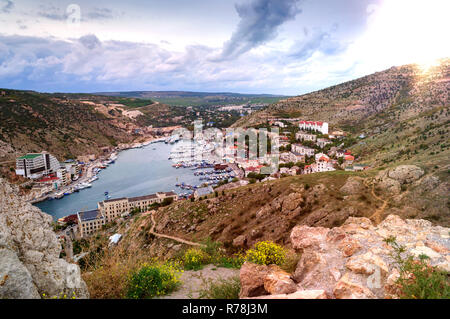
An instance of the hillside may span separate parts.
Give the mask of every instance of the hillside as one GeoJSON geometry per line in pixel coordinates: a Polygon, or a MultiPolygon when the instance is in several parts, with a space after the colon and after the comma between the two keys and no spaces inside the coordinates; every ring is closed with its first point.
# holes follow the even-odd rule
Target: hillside
{"type": "Polygon", "coordinates": [[[377,166],[404,163],[418,163],[427,167],[448,165],[449,149],[448,136],[450,115],[449,111],[450,73],[450,59],[445,59],[438,65],[424,71],[418,65],[408,65],[396,67],[322,90],[283,100],[238,121],[234,126],[252,126],[266,122],[267,116],[290,117],[299,117],[306,120],[328,121],[332,128],[339,128],[349,132],[354,138],[363,133],[368,137],[351,148],[360,156],[360,160],[377,166]]]}
{"type": "MultiPolygon", "coordinates": [[[[125,129],[118,127],[118,122],[130,122],[128,118],[118,117],[118,121],[96,110],[94,106],[75,100],[36,92],[9,90],[2,89],[5,95],[0,96],[0,140],[10,146],[17,153],[48,151],[58,156],[61,160],[84,154],[97,153],[99,147],[115,145],[116,143],[130,140],[125,129]]],[[[0,157],[12,158],[14,154],[0,154],[0,157]]]]}
{"type": "Polygon", "coordinates": [[[94,93],[97,95],[101,95],[115,97],[149,99],[174,106],[210,106],[230,104],[239,105],[237,104],[254,103],[268,104],[277,102],[284,97],[275,95],[265,94],[244,94],[225,92],[200,92],[178,91],[130,91],[126,92],[104,92],[94,93]]]}
{"type": "MultiPolygon", "coordinates": [[[[387,170],[376,170],[360,173],[339,171],[289,177],[264,183],[258,183],[226,190],[199,201],[180,201],[165,207],[157,208],[153,213],[145,212],[136,214],[130,219],[121,219],[84,243],[83,251],[92,253],[80,261],[83,275],[93,298],[116,298],[121,296],[127,272],[143,262],[152,258],[164,260],[181,258],[191,246],[190,241],[196,243],[205,243],[208,239],[221,244],[228,256],[247,250],[260,241],[271,240],[290,250],[294,249],[291,234],[296,227],[322,227],[335,229],[342,226],[348,219],[360,218],[377,225],[389,215],[397,215],[404,219],[425,219],[430,224],[450,226],[449,211],[446,200],[449,185],[447,180],[440,179],[416,166],[401,166],[387,170]],[[108,249],[108,237],[115,233],[124,235],[116,248],[108,249]]],[[[294,270],[298,261],[294,255],[290,265],[290,271],[294,270]]],[[[326,274],[314,274],[321,277],[326,274]]]]}

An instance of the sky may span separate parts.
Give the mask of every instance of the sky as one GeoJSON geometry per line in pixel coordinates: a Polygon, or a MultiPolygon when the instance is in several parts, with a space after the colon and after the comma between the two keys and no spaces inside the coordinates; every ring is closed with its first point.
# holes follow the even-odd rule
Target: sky
{"type": "Polygon", "coordinates": [[[298,95],[324,88],[398,65],[413,63],[427,65],[439,58],[449,57],[450,49],[447,32],[450,28],[450,21],[447,17],[450,7],[448,0],[180,0],[172,0],[80,1],[0,0],[0,88],[26,89],[44,92],[95,92],[145,90],[151,91],[170,90],[298,95]]]}

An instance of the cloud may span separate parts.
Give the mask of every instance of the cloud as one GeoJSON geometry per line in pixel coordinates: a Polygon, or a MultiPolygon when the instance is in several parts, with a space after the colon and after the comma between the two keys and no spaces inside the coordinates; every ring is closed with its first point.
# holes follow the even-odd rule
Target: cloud
{"type": "Polygon", "coordinates": [[[99,8],[97,7],[95,8],[86,14],[86,15],[88,19],[86,20],[104,20],[113,19],[114,17],[113,11],[111,9],[105,8],[99,8]]]}
{"type": "Polygon", "coordinates": [[[1,0],[0,3],[0,13],[10,13],[11,11],[14,7],[14,3],[12,1],[8,0],[1,0]]]}
{"type": "MultiPolygon", "coordinates": [[[[202,45],[187,46],[182,52],[169,50],[158,44],[117,41],[101,41],[93,33],[75,39],[63,40],[52,38],[0,34],[0,86],[19,89],[32,89],[40,91],[81,92],[140,90],[232,91],[246,93],[268,93],[297,94],[329,84],[335,84],[349,78],[338,58],[333,55],[318,58],[314,55],[307,61],[293,57],[295,50],[281,51],[268,51],[263,54],[256,52],[250,52],[240,57],[239,61],[231,60],[214,61],[211,57],[219,55],[222,48],[214,48],[202,45]],[[341,65],[337,70],[333,65],[341,65]]],[[[320,50],[327,47],[323,44],[318,46],[320,50]]]]}
{"type": "MultiPolygon", "coordinates": [[[[335,55],[345,50],[347,46],[345,43],[339,41],[332,36],[332,32],[323,31],[316,29],[312,31],[306,28],[304,30],[304,39],[298,41],[291,47],[289,55],[290,57],[298,59],[305,60],[309,58],[314,54],[319,52],[325,55],[335,55]]],[[[336,26],[334,26],[332,31],[336,31],[336,26]]]]}
{"type": "MultiPolygon", "coordinates": [[[[42,5],[40,11],[37,12],[37,15],[41,17],[56,21],[63,21],[68,18],[68,14],[66,11],[66,7],[58,7],[51,5],[42,5]]],[[[81,13],[81,17],[83,21],[107,20],[112,19],[115,17],[114,13],[111,9],[107,8],[102,8],[96,7],[85,13],[82,9],[81,13]]]]}
{"type": "Polygon", "coordinates": [[[252,0],[251,2],[242,4],[236,4],[235,7],[240,19],[237,29],[233,33],[230,39],[224,43],[223,49],[221,55],[221,59],[232,59],[266,42],[274,39],[277,35],[277,29],[285,22],[294,19],[297,14],[302,11],[297,7],[298,0],[279,0],[275,1],[269,0],[252,0]]]}
{"type": "Polygon", "coordinates": [[[79,38],[79,42],[84,45],[84,46],[90,50],[92,50],[101,46],[101,42],[99,40],[95,35],[91,34],[90,35],[86,35],[79,38]]]}

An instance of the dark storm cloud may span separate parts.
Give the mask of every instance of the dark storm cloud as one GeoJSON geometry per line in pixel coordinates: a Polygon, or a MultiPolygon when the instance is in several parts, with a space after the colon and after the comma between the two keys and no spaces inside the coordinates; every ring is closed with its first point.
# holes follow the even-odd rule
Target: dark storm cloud
{"type": "Polygon", "coordinates": [[[302,11],[297,7],[299,0],[253,0],[250,2],[239,5],[235,5],[236,10],[240,18],[239,24],[229,40],[224,45],[221,56],[222,59],[232,59],[264,43],[273,39],[277,36],[277,29],[285,22],[294,19],[297,14],[302,11]]]}
{"type": "Polygon", "coordinates": [[[325,55],[333,55],[337,54],[342,51],[346,48],[346,44],[343,43],[333,38],[332,33],[330,32],[316,30],[312,31],[305,29],[304,32],[305,37],[303,40],[299,41],[291,48],[289,56],[298,59],[307,59],[312,56],[315,52],[319,52],[325,55]]]}

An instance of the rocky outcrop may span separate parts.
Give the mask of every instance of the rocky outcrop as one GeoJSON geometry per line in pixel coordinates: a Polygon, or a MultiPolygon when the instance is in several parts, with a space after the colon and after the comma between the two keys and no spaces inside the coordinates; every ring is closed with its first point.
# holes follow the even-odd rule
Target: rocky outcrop
{"type": "Polygon", "coordinates": [[[387,193],[395,195],[401,193],[401,186],[405,184],[410,184],[420,179],[424,175],[424,171],[420,167],[413,165],[401,165],[389,170],[382,171],[376,176],[375,181],[379,189],[387,193]]]}
{"type": "Polygon", "coordinates": [[[424,173],[424,172],[420,167],[413,165],[400,165],[393,169],[388,172],[388,177],[397,181],[401,184],[408,184],[413,182],[419,179],[424,173]]]}
{"type": "Polygon", "coordinates": [[[0,178],[0,298],[39,298],[43,296],[65,296],[80,298],[88,298],[89,296],[86,285],[81,278],[79,266],[71,264],[60,258],[61,245],[52,229],[52,218],[35,207],[21,200],[16,189],[4,180],[0,178]]]}
{"type": "Polygon", "coordinates": [[[365,188],[363,181],[363,179],[359,177],[349,177],[343,187],[341,187],[340,191],[345,194],[347,195],[351,195],[360,194],[364,192],[365,188]]]}
{"type": "MultiPolygon", "coordinates": [[[[321,227],[310,227],[303,225],[294,227],[290,236],[292,247],[302,254],[293,274],[289,276],[297,285],[297,291],[280,293],[272,291],[270,296],[266,295],[258,298],[283,299],[290,299],[308,296],[312,298],[361,299],[392,298],[398,297],[396,281],[399,276],[398,267],[393,258],[393,249],[384,239],[393,236],[398,244],[405,246],[407,254],[417,257],[424,254],[429,257],[429,264],[448,271],[450,267],[450,229],[439,226],[434,226],[427,220],[404,220],[396,215],[390,215],[376,227],[368,218],[350,217],[342,226],[330,229],[321,227]]],[[[264,279],[268,274],[270,266],[258,266],[265,269],[259,282],[260,287],[264,285],[264,279]]],[[[258,269],[253,268],[255,272],[251,276],[258,279],[258,269]]]]}

